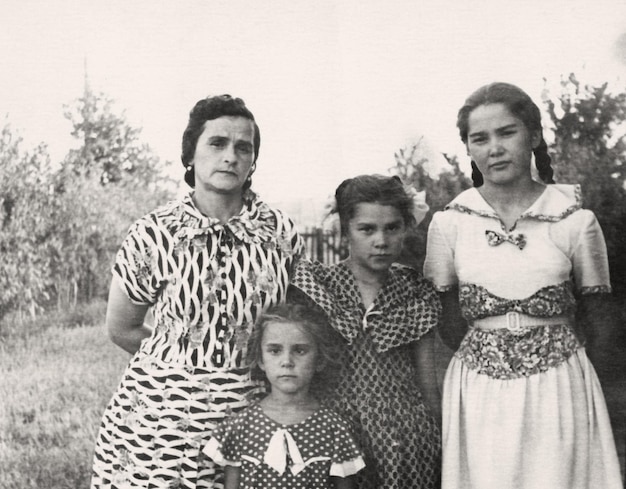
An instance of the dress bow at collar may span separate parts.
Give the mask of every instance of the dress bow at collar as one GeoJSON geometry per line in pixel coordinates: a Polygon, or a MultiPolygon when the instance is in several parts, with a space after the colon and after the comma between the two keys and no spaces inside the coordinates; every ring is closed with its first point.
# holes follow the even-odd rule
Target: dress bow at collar
{"type": "Polygon", "coordinates": [[[504,242],[508,242],[515,245],[522,251],[526,245],[526,236],[520,233],[516,234],[512,233],[500,233],[496,231],[490,230],[486,230],[485,233],[489,246],[498,246],[504,242]]]}
{"type": "Polygon", "coordinates": [[[272,436],[269,443],[263,459],[266,464],[281,475],[284,473],[288,465],[288,460],[292,461],[289,468],[293,475],[296,475],[306,467],[305,463],[294,439],[289,431],[281,428],[276,431],[272,436]]]}
{"type": "Polygon", "coordinates": [[[218,219],[203,215],[195,205],[191,193],[183,199],[179,212],[181,216],[179,222],[184,223],[175,234],[178,238],[185,240],[195,240],[211,234],[226,233],[241,242],[258,244],[270,241],[276,237],[276,220],[268,206],[257,199],[254,195],[244,200],[244,204],[239,214],[232,217],[225,223],[221,223],[218,219]]]}

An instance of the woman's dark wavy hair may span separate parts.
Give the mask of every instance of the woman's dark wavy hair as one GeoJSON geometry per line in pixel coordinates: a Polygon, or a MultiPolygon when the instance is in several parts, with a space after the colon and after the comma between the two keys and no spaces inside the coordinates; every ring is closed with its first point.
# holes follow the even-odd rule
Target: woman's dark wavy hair
{"type": "MultiPolygon", "coordinates": [[[[181,159],[182,163],[185,168],[192,163],[194,157],[198,139],[204,130],[204,125],[206,121],[216,119],[223,116],[238,116],[246,118],[252,121],[255,129],[253,142],[255,155],[254,156],[254,164],[258,158],[260,146],[260,131],[252,113],[246,106],[244,102],[241,98],[235,98],[228,94],[207,97],[198,101],[190,112],[188,124],[183,134],[181,159]]],[[[193,188],[195,185],[195,178],[193,170],[191,171],[186,171],[184,178],[186,183],[193,188]]],[[[250,187],[250,179],[244,185],[244,190],[250,187]]]]}
{"type": "Polygon", "coordinates": [[[336,333],[329,324],[326,316],[322,311],[298,304],[283,304],[271,308],[258,318],[248,341],[247,354],[246,359],[251,371],[251,378],[257,380],[267,380],[265,373],[259,366],[262,356],[262,340],[268,324],[273,323],[289,323],[297,325],[304,329],[313,339],[317,347],[318,356],[317,362],[324,367],[315,372],[311,385],[312,392],[320,394],[336,375],[337,369],[340,365],[340,342],[336,333]]]}
{"type": "Polygon", "coordinates": [[[374,203],[392,206],[399,210],[402,216],[404,223],[407,227],[415,224],[415,219],[412,213],[413,205],[413,200],[407,193],[401,179],[397,176],[363,175],[344,180],[337,188],[335,194],[335,208],[331,211],[339,214],[342,236],[346,236],[348,232],[349,221],[355,216],[357,203],[374,203]]]}
{"type": "MultiPolygon", "coordinates": [[[[457,117],[457,126],[463,143],[467,145],[469,128],[469,117],[472,111],[482,105],[495,104],[502,104],[507,107],[512,114],[523,122],[529,131],[537,131],[540,135],[540,144],[533,150],[539,176],[544,183],[549,184],[554,183],[550,157],[547,150],[547,145],[543,137],[540,111],[538,107],[526,93],[518,87],[508,83],[496,82],[481,87],[471,94],[466,100],[457,117]]],[[[483,177],[474,161],[472,161],[472,178],[475,187],[480,187],[483,183],[483,177]]]]}

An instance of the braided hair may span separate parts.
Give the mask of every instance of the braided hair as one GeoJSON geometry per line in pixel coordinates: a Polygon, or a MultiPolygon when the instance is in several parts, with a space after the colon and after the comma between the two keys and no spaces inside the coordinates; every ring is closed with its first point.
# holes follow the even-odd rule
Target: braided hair
{"type": "MultiPolygon", "coordinates": [[[[542,133],[541,116],[539,108],[525,92],[518,87],[508,83],[496,82],[480,87],[468,97],[458,113],[457,124],[462,142],[467,145],[469,126],[469,117],[472,111],[482,105],[495,104],[503,104],[516,117],[522,121],[529,131],[537,131],[541,137],[538,145],[533,151],[538,174],[542,181],[547,184],[555,183],[553,177],[553,170],[551,166],[551,158],[548,153],[548,149],[542,133]]],[[[472,179],[475,187],[480,187],[483,183],[483,177],[476,164],[472,160],[472,179]]]]}

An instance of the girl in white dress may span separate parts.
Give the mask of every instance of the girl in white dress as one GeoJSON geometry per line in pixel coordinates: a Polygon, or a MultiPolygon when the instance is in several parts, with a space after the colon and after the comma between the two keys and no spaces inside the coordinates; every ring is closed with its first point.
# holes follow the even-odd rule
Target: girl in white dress
{"type": "Polygon", "coordinates": [[[425,274],[440,291],[443,305],[443,335],[449,343],[461,343],[446,372],[443,400],[443,489],[494,488],[553,489],[622,488],[621,476],[608,414],[599,381],[588,357],[596,355],[594,340],[602,325],[597,313],[602,295],[611,291],[604,238],[593,212],[581,208],[580,186],[554,184],[547,147],[543,138],[539,109],[522,89],[506,83],[492,83],[473,92],[459,112],[457,125],[472,162],[474,186],[451,201],[444,211],[436,213],[429,228],[425,274]],[[575,312],[588,341],[585,348],[578,337],[574,323],[575,312]],[[531,177],[531,162],[533,153],[542,184],[531,177]],[[467,333],[458,326],[469,323],[467,333]]]}

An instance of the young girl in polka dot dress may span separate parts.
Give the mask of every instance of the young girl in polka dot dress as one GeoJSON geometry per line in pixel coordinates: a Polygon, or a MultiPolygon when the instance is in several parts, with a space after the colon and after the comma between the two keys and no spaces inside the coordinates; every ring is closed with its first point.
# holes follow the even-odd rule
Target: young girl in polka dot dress
{"type": "Polygon", "coordinates": [[[253,375],[264,376],[271,386],[269,394],[262,400],[226,421],[214,431],[213,436],[203,451],[217,463],[225,467],[224,489],[266,488],[295,489],[353,488],[353,476],[364,467],[364,462],[347,425],[335,412],[321,406],[315,393],[327,380],[328,375],[336,361],[334,336],[323,315],[300,305],[281,305],[261,317],[250,338],[248,356],[253,375]]]}

